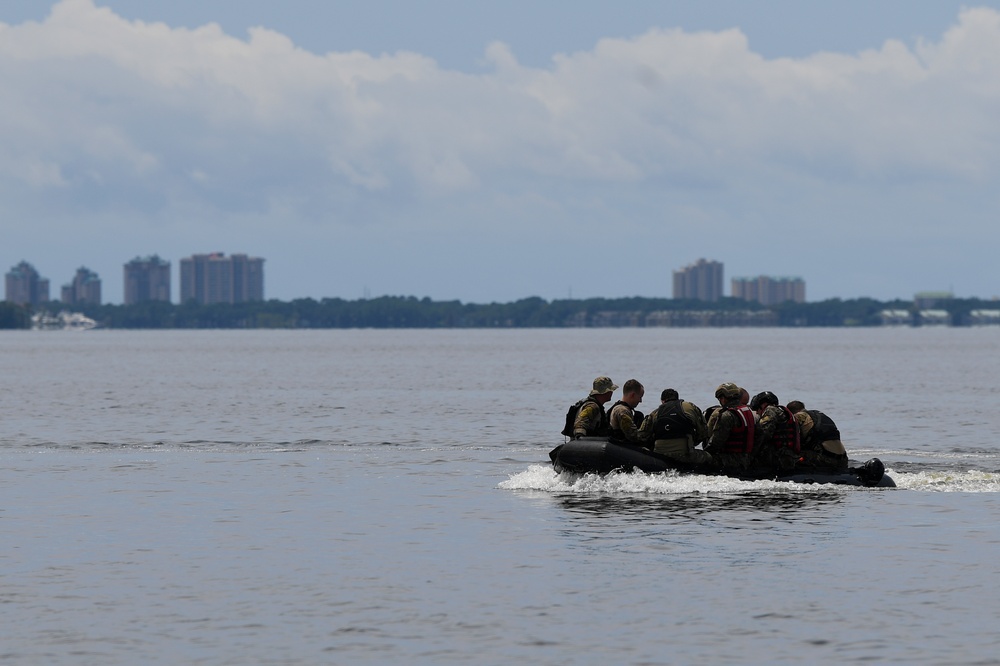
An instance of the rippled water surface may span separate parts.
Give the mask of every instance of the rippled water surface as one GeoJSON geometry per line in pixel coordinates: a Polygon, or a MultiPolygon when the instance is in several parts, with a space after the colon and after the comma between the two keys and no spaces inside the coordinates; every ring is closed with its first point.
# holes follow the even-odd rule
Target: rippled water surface
{"type": "Polygon", "coordinates": [[[0,553],[0,664],[474,663],[607,664],[866,662],[999,665],[1000,559],[1000,415],[1000,329],[979,329],[809,330],[627,329],[503,331],[170,331],[12,332],[0,334],[0,522],[4,543],[0,553]],[[671,475],[559,476],[547,465],[567,405],[582,396],[597,374],[643,380],[650,401],[668,385],[704,408],[713,403],[714,386],[728,380],[821,409],[836,419],[853,458],[881,457],[899,487],[888,491],[671,475]]]}

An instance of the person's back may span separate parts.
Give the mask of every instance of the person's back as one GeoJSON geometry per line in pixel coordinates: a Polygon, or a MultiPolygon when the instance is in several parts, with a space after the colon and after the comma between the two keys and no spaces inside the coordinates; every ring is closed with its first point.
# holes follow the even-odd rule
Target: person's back
{"type": "Polygon", "coordinates": [[[791,411],[779,404],[776,396],[771,391],[765,391],[755,395],[749,406],[759,415],[755,436],[755,464],[762,473],[774,474],[789,471],[795,467],[800,457],[801,443],[799,425],[791,411]]]}
{"type": "Polygon", "coordinates": [[[713,462],[712,456],[707,452],[694,447],[698,444],[704,442],[707,436],[707,427],[701,410],[694,404],[680,399],[676,389],[665,389],[661,394],[661,404],[646,417],[640,429],[639,438],[652,443],[654,451],[659,454],[681,462],[699,464],[709,464],[713,462]]]}
{"type": "Polygon", "coordinates": [[[800,467],[837,472],[848,471],[849,459],[841,438],[839,429],[833,419],[819,410],[807,410],[801,401],[792,401],[786,406],[793,414],[800,428],[802,445],[800,467]]]}

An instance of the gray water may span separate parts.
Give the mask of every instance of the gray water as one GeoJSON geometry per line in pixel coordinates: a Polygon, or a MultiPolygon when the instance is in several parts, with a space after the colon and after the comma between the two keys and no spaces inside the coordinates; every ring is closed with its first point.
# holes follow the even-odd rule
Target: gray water
{"type": "Polygon", "coordinates": [[[0,664],[253,664],[382,663],[682,664],[851,663],[997,664],[1000,567],[1000,415],[1000,329],[975,329],[380,331],[167,331],[13,332],[0,334],[0,531],[0,664]],[[620,474],[602,478],[555,474],[547,462],[565,411],[599,374],[644,381],[651,409],[660,390],[669,385],[705,409],[718,383],[729,380],[825,411],[837,420],[853,459],[882,458],[900,488],[872,490],[668,475],[620,474]]]}

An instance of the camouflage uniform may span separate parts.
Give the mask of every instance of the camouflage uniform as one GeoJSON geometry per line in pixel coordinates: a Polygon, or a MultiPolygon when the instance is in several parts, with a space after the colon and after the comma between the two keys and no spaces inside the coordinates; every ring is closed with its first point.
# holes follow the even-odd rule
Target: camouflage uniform
{"type": "Polygon", "coordinates": [[[593,401],[587,401],[580,408],[577,414],[573,429],[574,437],[589,436],[600,436],[609,434],[608,421],[603,406],[593,401]]]}
{"type": "MultiPolygon", "coordinates": [[[[799,457],[798,453],[787,447],[776,448],[772,441],[775,432],[782,426],[788,422],[788,415],[781,407],[769,404],[760,415],[755,432],[754,455],[754,466],[763,472],[772,473],[790,470],[795,467],[799,457]]],[[[798,428],[797,422],[793,421],[792,426],[798,428]]]]}
{"type": "Polygon", "coordinates": [[[729,409],[720,408],[713,411],[707,424],[708,438],[705,448],[719,467],[724,471],[731,474],[742,474],[747,472],[751,465],[751,454],[724,453],[732,429],[737,426],[737,416],[729,409]]]}
{"type": "Polygon", "coordinates": [[[610,428],[612,432],[621,431],[621,435],[627,442],[639,444],[642,443],[634,421],[634,411],[629,405],[620,402],[614,406],[610,413],[609,418],[610,428]]]}
{"type": "Polygon", "coordinates": [[[695,405],[687,401],[675,400],[668,400],[652,411],[644,420],[638,432],[639,439],[645,442],[652,442],[654,451],[659,454],[682,462],[704,464],[713,462],[712,454],[694,447],[705,441],[708,435],[708,429],[702,411],[695,405]],[[662,413],[675,410],[677,401],[680,403],[680,411],[691,423],[693,432],[683,437],[668,439],[655,439],[654,428],[657,420],[662,413]]]}
{"type": "Polygon", "coordinates": [[[839,437],[839,431],[829,417],[817,410],[803,410],[794,415],[796,420],[800,427],[802,447],[800,466],[811,469],[828,470],[836,472],[846,472],[849,466],[849,460],[844,446],[839,437]],[[827,432],[836,433],[837,438],[826,439],[821,436],[817,436],[817,432],[821,428],[815,428],[817,418],[825,423],[827,432]]]}
{"type": "Polygon", "coordinates": [[[618,388],[608,376],[599,376],[594,380],[592,389],[588,397],[578,411],[574,422],[573,433],[574,438],[585,436],[605,436],[610,434],[609,423],[603,405],[590,398],[606,394],[610,397],[611,393],[618,388]]]}

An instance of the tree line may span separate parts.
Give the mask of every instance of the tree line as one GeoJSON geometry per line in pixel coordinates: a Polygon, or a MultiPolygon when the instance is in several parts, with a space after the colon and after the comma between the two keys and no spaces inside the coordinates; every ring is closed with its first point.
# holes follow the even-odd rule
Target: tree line
{"type": "MultiPolygon", "coordinates": [[[[254,301],[234,304],[175,304],[157,300],[128,305],[102,305],[80,304],[69,306],[54,302],[35,308],[53,313],[68,308],[94,319],[100,327],[121,329],[288,328],[502,328],[628,326],[781,326],[800,327],[881,326],[883,310],[915,311],[912,301],[882,301],[866,298],[802,303],[786,302],[772,307],[729,297],[711,303],[696,300],[634,297],[547,301],[537,296],[508,303],[475,304],[406,296],[387,296],[349,301],[337,298],[254,301]]],[[[952,325],[970,324],[969,314],[976,309],[1000,309],[1000,302],[977,299],[950,299],[937,306],[949,313],[952,325]]],[[[0,328],[30,328],[32,308],[0,301],[0,328]]]]}

